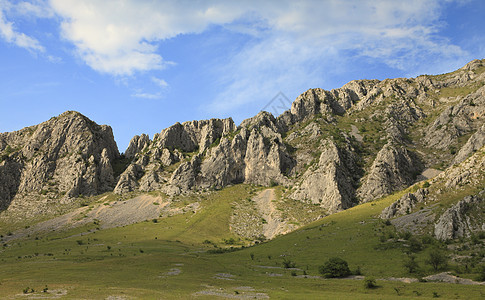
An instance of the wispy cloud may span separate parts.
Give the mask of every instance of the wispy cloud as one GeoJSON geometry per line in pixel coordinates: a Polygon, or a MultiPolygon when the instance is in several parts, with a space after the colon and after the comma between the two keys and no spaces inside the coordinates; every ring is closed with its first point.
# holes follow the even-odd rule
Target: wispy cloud
{"type": "MultiPolygon", "coordinates": [[[[443,5],[451,1],[429,0],[412,0],[404,2],[381,0],[337,1],[294,1],[290,0],[264,1],[140,1],[50,0],[51,7],[62,19],[61,30],[64,38],[75,45],[76,53],[92,68],[100,72],[121,76],[131,75],[140,72],[163,69],[174,63],[163,59],[163,41],[185,34],[203,34],[211,25],[222,26],[231,31],[248,36],[251,40],[223,65],[213,67],[218,71],[222,91],[209,108],[218,111],[227,111],[259,99],[269,99],[282,88],[297,88],[323,82],[328,71],[338,67],[337,60],[375,59],[391,67],[412,73],[426,65],[437,65],[437,62],[452,61],[466,54],[463,50],[438,34],[439,30],[443,25],[440,19],[443,5]]],[[[153,99],[155,94],[140,93],[137,97],[153,99]]],[[[151,80],[160,87],[166,87],[166,81],[151,80]]]]}
{"type": "Polygon", "coordinates": [[[158,86],[162,88],[167,88],[169,86],[167,82],[163,79],[158,78],[154,77],[151,78],[151,79],[153,83],[154,83],[158,86]]]}
{"type": "Polygon", "coordinates": [[[433,0],[416,0],[404,2],[376,1],[361,1],[317,1],[293,2],[279,1],[282,9],[268,6],[258,11],[271,30],[265,30],[263,35],[259,35],[241,51],[216,70],[224,75],[223,90],[206,110],[235,114],[243,106],[249,104],[262,106],[278,92],[294,91],[319,86],[328,81],[337,73],[339,68],[352,68],[354,63],[362,60],[373,61],[400,70],[409,75],[415,75],[421,71],[447,68],[450,63],[469,55],[464,50],[439,35],[439,31],[444,25],[440,19],[442,11],[442,2],[433,0]]]}
{"type": "MultiPolygon", "coordinates": [[[[34,52],[45,52],[45,48],[42,46],[38,40],[23,33],[18,31],[15,27],[14,23],[8,20],[5,14],[18,8],[18,5],[22,5],[23,2],[19,4],[14,5],[7,1],[2,0],[0,3],[0,37],[7,42],[34,52]]],[[[31,5],[32,7],[35,5],[31,5]]]]}
{"type": "Polygon", "coordinates": [[[136,98],[149,99],[161,99],[162,97],[161,93],[146,93],[140,92],[142,93],[135,93],[130,96],[136,98]]]}

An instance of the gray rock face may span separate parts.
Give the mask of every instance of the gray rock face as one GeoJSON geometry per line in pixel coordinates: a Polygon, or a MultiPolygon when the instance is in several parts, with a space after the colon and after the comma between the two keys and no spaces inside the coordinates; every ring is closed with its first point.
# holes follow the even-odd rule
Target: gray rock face
{"type": "Polygon", "coordinates": [[[415,207],[418,203],[422,203],[426,197],[428,193],[428,189],[420,189],[414,193],[408,193],[392,204],[388,207],[383,210],[380,216],[383,219],[389,219],[407,214],[409,214],[415,207]]]}
{"type": "Polygon", "coordinates": [[[483,196],[485,195],[483,190],[479,195],[466,197],[445,211],[436,223],[434,227],[434,234],[437,239],[446,240],[464,237],[469,237],[472,232],[485,229],[483,215],[479,214],[472,217],[473,211],[480,211],[484,206],[483,196]]]}
{"type": "Polygon", "coordinates": [[[149,135],[143,134],[141,136],[135,135],[130,142],[128,147],[124,154],[125,154],[125,157],[130,158],[134,158],[135,154],[141,151],[147,146],[149,145],[151,141],[150,140],[148,136],[149,135]]]}
{"type": "Polygon", "coordinates": [[[4,161],[0,163],[0,168],[6,171],[1,173],[2,179],[0,185],[0,202],[5,209],[12,201],[22,201],[24,195],[28,193],[40,193],[39,197],[56,198],[61,194],[66,194],[67,197],[75,197],[81,194],[86,195],[92,195],[112,190],[114,183],[113,172],[111,164],[119,155],[110,126],[98,125],[84,116],[76,112],[66,112],[59,116],[41,124],[14,132],[0,134],[0,149],[4,161]]]}
{"type": "Polygon", "coordinates": [[[227,185],[242,182],[256,184],[268,185],[272,182],[283,184],[287,180],[283,174],[291,169],[293,162],[286,149],[274,117],[270,113],[262,112],[256,116],[243,122],[238,132],[233,133],[234,137],[224,135],[218,145],[208,149],[203,160],[198,155],[196,160],[181,164],[168,183],[172,186],[166,191],[185,192],[191,189],[221,188],[227,185]]]}
{"type": "Polygon", "coordinates": [[[463,161],[473,153],[485,146],[485,123],[481,128],[474,133],[468,140],[466,144],[463,146],[455,157],[453,163],[455,164],[460,163],[463,161]]]}
{"type": "Polygon", "coordinates": [[[338,148],[334,142],[326,139],[323,143],[323,150],[319,158],[318,163],[310,167],[304,174],[301,182],[290,197],[297,200],[305,200],[321,206],[325,208],[330,212],[334,212],[351,207],[355,202],[355,187],[356,181],[354,177],[356,166],[350,154],[338,148]]]}
{"type": "Polygon", "coordinates": [[[139,189],[143,191],[149,191],[161,189],[164,184],[168,182],[173,186],[169,188],[164,188],[172,193],[176,193],[190,189],[194,186],[193,182],[200,172],[195,170],[188,172],[190,168],[194,168],[199,169],[200,163],[188,164],[184,161],[173,174],[167,174],[164,169],[180,161],[184,156],[181,152],[194,152],[203,153],[216,144],[220,142],[221,138],[235,130],[235,126],[232,119],[213,119],[209,120],[186,122],[182,124],[178,123],[164,130],[160,133],[155,135],[153,140],[150,144],[148,137],[133,138],[128,149],[139,149],[135,152],[127,151],[133,159],[131,165],[122,173],[114,190],[115,193],[121,194],[139,189]],[[186,178],[186,176],[196,176],[193,178],[186,178]],[[141,151],[143,148],[143,155],[141,151]]]}
{"type": "Polygon", "coordinates": [[[372,165],[368,175],[364,177],[362,186],[358,191],[358,195],[363,202],[374,200],[378,198],[408,186],[413,183],[417,176],[422,171],[423,167],[421,162],[418,156],[404,147],[395,145],[388,143],[380,150],[372,165]]]}
{"type": "Polygon", "coordinates": [[[476,92],[469,95],[464,98],[458,103],[447,108],[440,114],[436,120],[425,129],[425,134],[424,141],[428,147],[440,149],[445,149],[457,144],[459,137],[475,130],[483,124],[483,118],[485,115],[485,86],[477,90],[476,92]]]}
{"type": "Polygon", "coordinates": [[[229,119],[216,119],[186,122],[182,124],[178,123],[164,130],[160,133],[155,135],[153,141],[156,146],[161,149],[166,148],[173,150],[174,149],[178,149],[185,152],[204,151],[214,142],[230,132],[234,131],[236,126],[230,117],[229,119]]]}
{"type": "Polygon", "coordinates": [[[0,211],[6,209],[10,204],[13,199],[17,193],[20,181],[22,165],[18,162],[8,158],[0,163],[0,211]]]}

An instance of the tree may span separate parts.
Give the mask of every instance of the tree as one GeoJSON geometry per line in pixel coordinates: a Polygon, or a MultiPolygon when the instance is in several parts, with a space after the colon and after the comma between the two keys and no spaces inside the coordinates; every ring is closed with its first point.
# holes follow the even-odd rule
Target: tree
{"type": "Polygon", "coordinates": [[[416,259],[416,256],[414,255],[409,255],[405,261],[404,260],[403,266],[407,269],[409,273],[415,273],[418,271],[419,267],[419,266],[415,259],[416,259]]]}
{"type": "Polygon", "coordinates": [[[480,281],[485,281],[485,265],[480,265],[478,268],[478,273],[477,280],[480,281]]]}
{"type": "Polygon", "coordinates": [[[435,271],[439,270],[440,268],[444,268],[447,264],[448,259],[445,253],[438,249],[432,249],[430,253],[426,262],[430,265],[432,266],[435,271]]]}
{"type": "Polygon", "coordinates": [[[319,267],[319,271],[324,277],[329,278],[344,277],[348,276],[352,273],[351,272],[346,261],[342,259],[337,257],[333,257],[328,260],[325,264],[319,267]]]}

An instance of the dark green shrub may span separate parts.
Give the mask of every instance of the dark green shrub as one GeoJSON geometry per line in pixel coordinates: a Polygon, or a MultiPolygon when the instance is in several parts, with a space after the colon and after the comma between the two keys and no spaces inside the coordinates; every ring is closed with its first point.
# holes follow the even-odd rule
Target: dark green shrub
{"type": "Polygon", "coordinates": [[[296,263],[290,260],[285,258],[283,262],[283,267],[286,268],[294,268],[296,267],[296,263]]]}
{"type": "Polygon", "coordinates": [[[409,249],[413,252],[418,252],[422,250],[423,250],[424,247],[422,243],[417,238],[413,237],[411,237],[408,241],[409,245],[409,249]]]}
{"type": "Polygon", "coordinates": [[[414,255],[409,255],[404,262],[403,265],[408,271],[410,273],[415,273],[419,270],[419,266],[415,259],[416,259],[416,256],[414,255]]]}
{"type": "Polygon", "coordinates": [[[342,259],[337,257],[333,257],[328,260],[325,264],[319,267],[319,273],[323,275],[324,277],[329,278],[345,277],[350,275],[351,274],[350,270],[346,261],[342,259]]]}
{"type": "Polygon", "coordinates": [[[477,267],[478,271],[478,275],[476,279],[478,281],[483,281],[481,282],[485,281],[485,265],[481,265],[477,267]]]}
{"type": "Polygon", "coordinates": [[[377,287],[376,280],[372,277],[366,277],[364,280],[364,288],[368,289],[372,289],[377,287]]]}

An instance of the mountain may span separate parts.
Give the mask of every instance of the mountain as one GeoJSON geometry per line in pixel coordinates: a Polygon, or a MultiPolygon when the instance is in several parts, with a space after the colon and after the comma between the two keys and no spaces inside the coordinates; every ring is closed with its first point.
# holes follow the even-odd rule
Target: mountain
{"type": "Polygon", "coordinates": [[[41,124],[0,135],[0,287],[3,296],[14,298],[26,294],[36,297],[101,298],[105,299],[222,297],[227,298],[388,298],[405,297],[480,298],[483,294],[482,282],[485,277],[485,171],[485,60],[474,60],[458,70],[447,74],[380,80],[355,80],[335,90],[311,89],[297,97],[290,109],[276,117],[264,111],[236,125],[230,118],[176,123],[150,138],[146,133],[134,136],[124,153],[119,154],[110,126],[96,124],[78,112],[68,111],[41,124]],[[352,280],[322,279],[320,270],[326,261],[336,257],[347,261],[354,274],[352,280]],[[363,275],[377,278],[378,289],[362,288],[363,275]],[[449,282],[437,284],[424,281],[449,282]]]}
{"type": "Polygon", "coordinates": [[[110,127],[105,125],[98,125],[79,113],[68,111],[43,123],[14,132],[0,134],[0,208],[21,213],[21,217],[32,216],[48,212],[52,203],[66,203],[82,196],[96,195],[113,189],[115,182],[112,166],[113,162],[120,156],[110,127]]]}
{"type": "Polygon", "coordinates": [[[80,195],[89,196],[111,191],[120,194],[136,191],[145,192],[159,190],[170,196],[219,189],[238,183],[262,185],[284,185],[288,189],[285,196],[291,199],[318,205],[329,214],[387,195],[440,172],[450,165],[461,161],[484,145],[484,62],[476,59],[455,72],[436,76],[425,75],[410,79],[356,80],[334,90],[310,89],[296,99],[289,110],[276,118],[269,113],[262,112],[236,126],[231,119],[216,119],[178,123],[162,131],[151,139],[145,134],[133,137],[123,157],[119,155],[110,127],[98,125],[76,112],[67,112],[44,123],[15,132],[0,134],[1,165],[0,207],[3,209],[38,213],[47,209],[46,203],[58,201],[62,203],[72,201],[80,195]]]}

